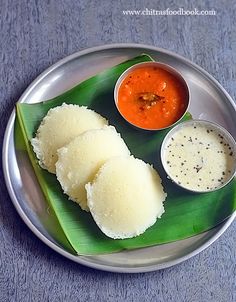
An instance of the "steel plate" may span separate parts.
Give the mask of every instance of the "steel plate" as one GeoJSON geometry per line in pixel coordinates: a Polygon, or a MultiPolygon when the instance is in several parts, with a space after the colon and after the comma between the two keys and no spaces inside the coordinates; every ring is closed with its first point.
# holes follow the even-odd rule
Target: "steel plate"
{"type": "MultiPolygon", "coordinates": [[[[5,179],[11,199],[16,209],[26,224],[40,239],[54,250],[75,262],[98,269],[115,272],[143,272],[152,271],[172,266],[185,260],[197,254],[213,243],[229,226],[236,216],[236,212],[222,224],[203,234],[172,243],[137,250],[97,256],[75,256],[65,249],[56,238],[55,227],[56,221],[52,221],[47,210],[48,206],[41,191],[26,153],[15,150],[13,137],[14,131],[15,112],[13,112],[9,120],[5,134],[3,150],[3,164],[5,179]]],[[[69,89],[78,83],[109,67],[142,53],[148,53],[156,60],[170,65],[177,69],[185,78],[190,89],[190,111],[195,119],[204,119],[218,123],[227,129],[235,139],[236,135],[236,107],[232,99],[214,78],[201,68],[182,57],[166,50],[146,45],[132,44],[115,44],[92,48],[76,53],[60,61],[45,71],[29,86],[21,97],[19,102],[34,103],[54,97],[69,89]]]]}

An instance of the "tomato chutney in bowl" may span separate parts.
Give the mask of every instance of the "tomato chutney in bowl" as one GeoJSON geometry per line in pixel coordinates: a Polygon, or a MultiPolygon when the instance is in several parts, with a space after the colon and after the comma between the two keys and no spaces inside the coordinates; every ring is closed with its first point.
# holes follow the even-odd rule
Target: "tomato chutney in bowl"
{"type": "Polygon", "coordinates": [[[156,62],[147,62],[137,64],[129,68],[121,75],[116,84],[114,94],[116,106],[119,112],[125,120],[135,127],[146,130],[161,130],[172,126],[182,118],[188,109],[189,105],[189,90],[186,82],[179,72],[167,64],[156,62]]]}

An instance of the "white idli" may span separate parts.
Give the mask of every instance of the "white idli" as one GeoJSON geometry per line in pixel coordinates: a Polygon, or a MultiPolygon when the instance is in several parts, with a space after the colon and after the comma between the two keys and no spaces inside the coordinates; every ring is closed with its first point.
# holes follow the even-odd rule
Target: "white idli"
{"type": "Polygon", "coordinates": [[[64,191],[69,197],[71,199],[79,204],[83,210],[88,211],[86,191],[85,190],[85,184],[92,181],[101,166],[110,158],[116,156],[128,156],[130,153],[124,141],[112,126],[105,126],[103,129],[87,131],[80,135],[64,147],[58,150],[58,160],[56,164],[56,175],[64,191]]]}
{"type": "Polygon", "coordinates": [[[156,221],[164,212],[163,202],[166,197],[166,193],[164,193],[160,178],[157,172],[152,167],[141,160],[131,156],[127,157],[113,158],[106,162],[100,169],[93,183],[87,183],[86,188],[89,208],[94,219],[101,231],[109,237],[116,239],[122,239],[134,237],[140,235],[149,227],[153,225],[156,221]]]}
{"type": "Polygon", "coordinates": [[[108,124],[107,120],[97,113],[83,106],[68,104],[64,104],[49,110],[47,114],[42,121],[36,133],[36,137],[31,140],[32,145],[40,164],[42,168],[47,169],[50,173],[55,173],[55,164],[57,160],[57,150],[67,144],[73,139],[85,131],[92,129],[98,129],[108,124]]]}

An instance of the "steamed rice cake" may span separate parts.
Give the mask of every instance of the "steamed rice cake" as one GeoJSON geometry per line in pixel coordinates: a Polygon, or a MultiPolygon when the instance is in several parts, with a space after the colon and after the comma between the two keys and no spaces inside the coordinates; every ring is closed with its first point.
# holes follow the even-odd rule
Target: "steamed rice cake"
{"type": "Polygon", "coordinates": [[[100,169],[93,183],[88,183],[86,187],[88,202],[88,206],[93,217],[96,223],[103,233],[112,238],[117,239],[123,239],[138,236],[155,223],[157,218],[160,218],[164,211],[163,202],[166,197],[161,183],[161,179],[155,169],[141,160],[131,157],[125,157],[113,158],[106,162],[100,169]]]}
{"type": "Polygon", "coordinates": [[[85,184],[92,181],[101,166],[109,159],[116,156],[128,156],[130,153],[125,143],[121,137],[112,126],[106,126],[102,129],[90,130],[85,132],[76,138],[67,145],[58,150],[58,160],[56,164],[56,175],[64,191],[69,197],[71,199],[79,204],[83,210],[88,211],[86,191],[85,188],[85,184]]]}
{"type": "Polygon", "coordinates": [[[108,124],[107,120],[100,115],[94,111],[87,108],[83,106],[68,104],[64,104],[49,110],[47,114],[43,119],[36,133],[36,137],[31,140],[34,152],[36,153],[37,157],[42,168],[47,169],[50,173],[55,173],[55,164],[57,160],[57,150],[67,144],[73,139],[85,131],[92,129],[98,129],[108,124]]]}

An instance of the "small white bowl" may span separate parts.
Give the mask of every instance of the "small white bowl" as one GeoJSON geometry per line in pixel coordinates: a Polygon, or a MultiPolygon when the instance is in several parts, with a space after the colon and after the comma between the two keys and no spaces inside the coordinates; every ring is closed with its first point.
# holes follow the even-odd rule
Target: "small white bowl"
{"type": "Polygon", "coordinates": [[[228,131],[221,126],[212,122],[201,120],[192,120],[180,123],[170,130],[163,141],[161,148],[161,160],[164,168],[169,178],[177,185],[192,192],[201,193],[214,191],[222,188],[228,184],[234,177],[236,169],[236,144],[234,139],[228,131]]]}

